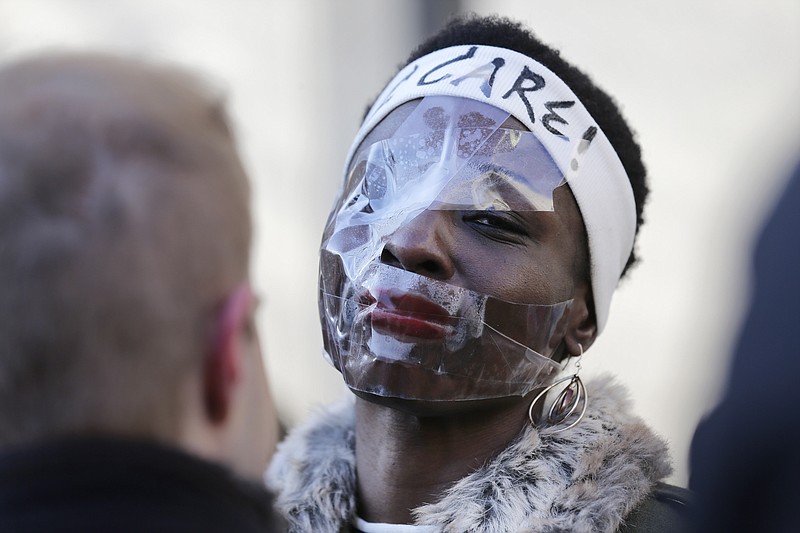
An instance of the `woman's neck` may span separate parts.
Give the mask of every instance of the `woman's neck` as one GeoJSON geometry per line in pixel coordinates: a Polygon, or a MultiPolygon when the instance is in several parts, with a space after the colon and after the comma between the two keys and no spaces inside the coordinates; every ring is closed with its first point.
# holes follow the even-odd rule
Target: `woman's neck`
{"type": "Polygon", "coordinates": [[[524,398],[480,402],[460,403],[458,413],[420,413],[381,404],[358,398],[356,402],[356,460],[359,515],[369,522],[412,523],[411,510],[424,504],[436,502],[448,487],[493,457],[507,446],[520,432],[527,420],[527,404],[524,398]]]}

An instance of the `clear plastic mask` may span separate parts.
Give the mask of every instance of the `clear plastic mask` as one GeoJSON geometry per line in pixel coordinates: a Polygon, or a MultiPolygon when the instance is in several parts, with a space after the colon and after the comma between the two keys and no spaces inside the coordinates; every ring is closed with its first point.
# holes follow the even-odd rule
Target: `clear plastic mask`
{"type": "Polygon", "coordinates": [[[564,183],[563,176],[539,141],[531,132],[501,128],[509,114],[488,105],[459,98],[426,97],[391,137],[373,143],[358,152],[352,162],[347,182],[323,236],[320,265],[320,312],[327,355],[353,390],[388,397],[434,401],[481,399],[526,394],[549,379],[560,367],[551,358],[566,328],[563,320],[572,302],[511,302],[381,263],[381,252],[392,234],[426,210],[553,211],[553,190],[564,183]]]}

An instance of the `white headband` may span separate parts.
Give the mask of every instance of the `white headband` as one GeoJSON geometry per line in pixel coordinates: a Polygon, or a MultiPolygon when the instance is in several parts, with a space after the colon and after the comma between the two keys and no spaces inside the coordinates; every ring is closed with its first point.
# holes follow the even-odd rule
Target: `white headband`
{"type": "Polygon", "coordinates": [[[613,293],[633,247],[636,225],[635,203],[629,180],[619,158],[606,137],[570,88],[551,71],[533,59],[514,51],[490,46],[465,45],[438,50],[416,60],[400,71],[379,96],[354,139],[346,161],[345,173],[356,150],[368,133],[391,111],[405,102],[431,95],[454,96],[481,101],[508,112],[532,131],[547,149],[555,162],[563,172],[582,214],[587,233],[591,268],[591,278],[598,332],[605,326],[613,293]]]}

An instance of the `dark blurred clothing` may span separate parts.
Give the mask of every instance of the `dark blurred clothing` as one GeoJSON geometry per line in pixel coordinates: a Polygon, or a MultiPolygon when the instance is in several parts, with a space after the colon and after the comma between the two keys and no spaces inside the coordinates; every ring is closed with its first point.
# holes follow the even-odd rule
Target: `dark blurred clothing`
{"type": "Polygon", "coordinates": [[[721,404],[698,428],[692,446],[690,487],[696,492],[699,515],[696,531],[755,532],[795,532],[800,528],[800,470],[800,315],[800,167],[797,168],[758,242],[754,258],[755,271],[753,300],[733,358],[729,387],[721,404]]]}
{"type": "Polygon", "coordinates": [[[6,533],[129,532],[210,533],[214,532],[261,533],[279,530],[273,521],[270,498],[261,486],[240,481],[224,468],[171,448],[151,443],[106,439],[74,439],[0,453],[0,531],[6,533]]]}

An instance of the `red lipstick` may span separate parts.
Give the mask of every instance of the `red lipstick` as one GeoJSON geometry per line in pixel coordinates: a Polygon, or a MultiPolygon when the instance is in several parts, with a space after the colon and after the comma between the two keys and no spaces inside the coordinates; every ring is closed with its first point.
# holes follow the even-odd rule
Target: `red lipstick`
{"type": "Polygon", "coordinates": [[[389,290],[379,290],[376,298],[377,304],[371,313],[371,321],[373,329],[379,332],[391,335],[399,340],[406,341],[430,340],[443,339],[450,334],[457,319],[449,314],[444,308],[424,297],[416,295],[389,290]]]}

